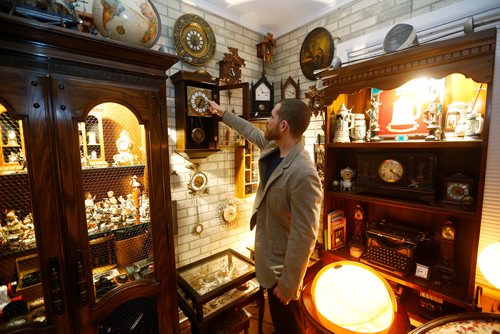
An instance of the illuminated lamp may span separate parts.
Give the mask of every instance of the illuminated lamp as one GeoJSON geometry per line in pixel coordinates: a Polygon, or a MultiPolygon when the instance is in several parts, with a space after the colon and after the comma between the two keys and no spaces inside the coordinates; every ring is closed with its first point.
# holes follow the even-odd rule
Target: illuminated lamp
{"type": "Polygon", "coordinates": [[[397,311],[397,303],[393,290],[385,279],[378,273],[368,266],[358,262],[346,261],[339,261],[326,266],[319,271],[312,282],[311,294],[320,322],[330,331],[337,334],[342,333],[387,333],[390,329],[397,311]]]}

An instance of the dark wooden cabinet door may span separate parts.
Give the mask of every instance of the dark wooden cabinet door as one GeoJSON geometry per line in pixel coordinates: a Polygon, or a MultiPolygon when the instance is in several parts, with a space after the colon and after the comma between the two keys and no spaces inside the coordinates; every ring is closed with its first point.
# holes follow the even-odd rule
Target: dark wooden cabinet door
{"type": "MultiPolygon", "coordinates": [[[[27,212],[32,211],[37,248],[17,250],[14,241],[9,244],[15,251],[7,251],[0,247],[0,268],[9,268],[12,275],[2,280],[19,283],[17,265],[20,255],[36,255],[37,262],[33,266],[40,269],[38,291],[31,296],[23,289],[16,294],[8,291],[8,297],[19,297],[26,301],[36,300],[44,306],[43,320],[35,323],[30,313],[28,323],[16,327],[22,332],[84,333],[137,331],[144,332],[178,333],[178,316],[169,178],[165,171],[169,167],[166,107],[166,70],[177,61],[177,57],[146,49],[117,44],[96,37],[0,14],[0,77],[3,83],[0,89],[0,117],[7,115],[13,139],[5,138],[7,164],[0,164],[0,191],[3,195],[0,211],[12,207],[23,219],[27,212]],[[13,158],[14,140],[22,144],[27,171],[13,158]],[[19,176],[23,178],[22,182],[1,182],[19,176]],[[16,207],[16,198],[21,198],[25,201],[16,207]]],[[[0,332],[12,330],[7,322],[0,322],[0,332]]],[[[2,214],[1,220],[11,219],[2,214]]]]}

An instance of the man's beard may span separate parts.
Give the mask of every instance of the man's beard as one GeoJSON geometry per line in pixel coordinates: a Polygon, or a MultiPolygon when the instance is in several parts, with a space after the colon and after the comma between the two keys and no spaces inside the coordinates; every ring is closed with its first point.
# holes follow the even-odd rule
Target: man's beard
{"type": "Polygon", "coordinates": [[[280,138],[279,136],[279,132],[277,129],[273,128],[274,129],[268,128],[267,128],[264,135],[266,140],[270,141],[272,140],[276,140],[280,138]]]}

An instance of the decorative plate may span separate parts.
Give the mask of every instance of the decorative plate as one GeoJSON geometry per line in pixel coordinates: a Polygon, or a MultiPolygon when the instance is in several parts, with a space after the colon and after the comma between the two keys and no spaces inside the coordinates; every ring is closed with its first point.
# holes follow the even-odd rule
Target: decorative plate
{"type": "Polygon", "coordinates": [[[203,65],[210,61],[215,53],[216,43],[215,36],[211,28],[203,18],[194,14],[185,14],[178,18],[174,26],[173,36],[175,47],[177,52],[182,58],[186,62],[193,65],[203,65]]]}
{"type": "Polygon", "coordinates": [[[311,80],[316,80],[316,76],[314,75],[314,71],[320,69],[330,66],[333,59],[334,49],[333,39],[329,31],[322,27],[318,27],[309,32],[302,45],[300,53],[300,63],[301,69],[305,77],[311,80]]]}

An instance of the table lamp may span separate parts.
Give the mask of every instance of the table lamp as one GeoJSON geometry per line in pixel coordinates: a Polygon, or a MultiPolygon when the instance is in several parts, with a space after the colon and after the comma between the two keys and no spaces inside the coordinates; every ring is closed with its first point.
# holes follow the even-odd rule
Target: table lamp
{"type": "Polygon", "coordinates": [[[387,333],[391,327],[397,311],[397,303],[393,290],[385,279],[378,273],[368,266],[358,262],[348,261],[340,261],[328,265],[321,269],[315,277],[312,284],[311,291],[313,302],[323,325],[330,331],[337,334],[342,333],[387,333]]]}
{"type": "MultiPolygon", "coordinates": [[[[496,289],[500,289],[500,267],[498,264],[498,260],[500,257],[500,242],[496,242],[489,245],[483,249],[480,253],[478,260],[479,269],[488,282],[493,285],[496,289]]],[[[492,306],[491,312],[500,312],[500,302],[496,301],[492,306]]]]}

